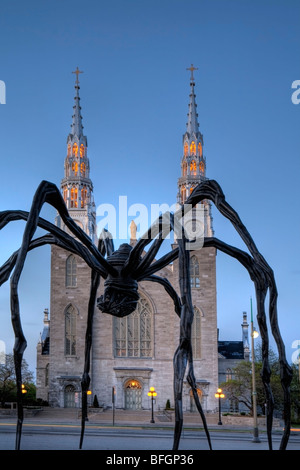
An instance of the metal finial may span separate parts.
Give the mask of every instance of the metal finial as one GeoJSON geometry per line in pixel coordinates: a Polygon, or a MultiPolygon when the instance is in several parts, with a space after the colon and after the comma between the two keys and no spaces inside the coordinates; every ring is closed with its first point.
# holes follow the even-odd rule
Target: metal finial
{"type": "Polygon", "coordinates": [[[76,74],[76,86],[80,85],[79,84],[79,82],[78,75],[81,73],[83,73],[83,71],[80,71],[78,68],[78,66],[75,71],[71,72],[76,74]]]}

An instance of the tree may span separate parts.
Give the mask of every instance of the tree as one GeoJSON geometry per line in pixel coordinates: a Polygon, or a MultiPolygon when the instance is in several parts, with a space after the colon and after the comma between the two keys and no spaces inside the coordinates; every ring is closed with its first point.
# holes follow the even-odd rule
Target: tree
{"type": "MultiPolygon", "coordinates": [[[[12,401],[16,401],[16,381],[14,361],[13,354],[7,354],[5,357],[5,364],[0,364],[0,402],[2,407],[4,407],[5,402],[12,401]]],[[[29,367],[25,359],[23,359],[22,364],[22,376],[23,382],[28,390],[32,390],[33,380],[33,374],[29,371],[29,367]]]]}
{"type": "Polygon", "coordinates": [[[291,384],[291,401],[292,421],[295,423],[300,423],[300,376],[299,365],[294,364],[292,365],[293,373],[293,378],[291,384]]]}
{"type": "MultiPolygon", "coordinates": [[[[241,361],[233,371],[233,375],[234,379],[228,381],[220,384],[225,394],[227,399],[236,401],[243,404],[248,409],[250,414],[253,415],[252,402],[252,372],[251,361],[241,361]]],[[[274,400],[275,411],[281,412],[283,408],[283,393],[280,380],[280,367],[278,359],[275,353],[271,349],[269,352],[269,361],[271,372],[271,377],[270,381],[274,400]]],[[[255,372],[257,404],[258,409],[263,415],[265,412],[265,393],[263,383],[261,378],[262,362],[261,346],[257,346],[255,350],[255,372]]]]}

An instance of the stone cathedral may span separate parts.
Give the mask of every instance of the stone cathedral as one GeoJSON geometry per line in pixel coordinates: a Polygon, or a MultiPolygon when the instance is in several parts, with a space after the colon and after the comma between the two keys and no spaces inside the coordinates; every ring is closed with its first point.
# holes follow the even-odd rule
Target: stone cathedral
{"type": "MultiPolygon", "coordinates": [[[[116,408],[127,409],[150,409],[151,403],[148,394],[150,387],[156,387],[156,409],[164,409],[168,400],[173,406],[173,357],[179,341],[179,320],[174,311],[173,302],[160,284],[145,281],[139,284],[140,299],[136,310],[125,318],[116,318],[101,312],[95,307],[91,361],[91,386],[90,405],[96,396],[100,406],[111,407],[113,395],[116,408]]],[[[59,247],[51,246],[51,259],[50,313],[47,308],[44,313],[44,327],[37,348],[37,397],[48,402],[52,407],[81,407],[81,379],[84,366],[85,339],[90,280],[90,269],[83,260],[59,247]]],[[[217,407],[216,391],[220,382],[225,380],[237,360],[249,357],[247,315],[243,315],[241,341],[231,342],[218,342],[217,315],[216,248],[204,248],[190,253],[191,284],[194,307],[194,318],[192,330],[192,341],[195,373],[199,396],[205,412],[215,411],[217,407]]],[[[95,203],[93,197],[93,184],[90,178],[90,163],[87,151],[87,139],[83,131],[79,91],[78,68],[76,72],[75,93],[71,130],[67,138],[67,150],[64,165],[64,176],[61,182],[61,191],[70,214],[79,226],[97,243],[95,203]]],[[[183,136],[182,157],[178,161],[179,176],[177,202],[183,204],[197,184],[206,178],[206,159],[203,152],[203,136],[199,128],[193,72],[195,68],[191,66],[190,90],[186,130],[183,136]]],[[[156,273],[167,280],[178,290],[178,261],[156,273]]],[[[205,236],[213,236],[210,202],[203,201],[205,236]]],[[[194,404],[188,382],[183,383],[183,411],[194,411],[194,404]]],[[[56,225],[64,229],[62,221],[57,215],[56,225]]],[[[133,229],[130,244],[136,243],[133,229]]],[[[103,288],[103,282],[99,289],[99,297],[103,288]]]]}

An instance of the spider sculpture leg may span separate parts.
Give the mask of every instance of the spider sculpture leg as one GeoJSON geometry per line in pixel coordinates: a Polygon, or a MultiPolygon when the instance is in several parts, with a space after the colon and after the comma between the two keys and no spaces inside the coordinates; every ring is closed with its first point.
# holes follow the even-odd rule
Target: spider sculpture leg
{"type": "Polygon", "coordinates": [[[191,340],[191,327],[193,319],[193,309],[190,285],[189,264],[189,251],[185,249],[187,241],[184,236],[182,226],[176,226],[176,221],[174,221],[174,215],[167,213],[162,216],[149,230],[147,235],[138,243],[136,250],[138,251],[146,245],[153,236],[160,235],[136,270],[139,276],[138,280],[146,280],[161,283],[174,302],[175,311],[180,318],[180,342],[173,359],[174,369],[174,389],[175,411],[175,424],[173,450],[177,450],[179,446],[183,423],[182,396],[183,381],[187,365],[189,363],[187,379],[193,393],[197,407],[202,419],[210,449],[211,449],[211,441],[206,421],[197,392],[197,387],[193,367],[193,360],[191,340]],[[152,274],[168,264],[179,256],[179,269],[180,277],[179,281],[181,297],[180,299],[174,289],[168,281],[152,274]],[[181,232],[181,236],[178,241],[179,248],[168,254],[163,257],[149,266],[149,262],[153,260],[155,255],[160,247],[161,241],[170,229],[174,230],[175,226],[177,232],[181,232]]]}
{"type": "MultiPolygon", "coordinates": [[[[253,259],[253,265],[256,271],[255,282],[258,311],[257,317],[261,329],[262,339],[263,365],[262,378],[265,389],[268,394],[267,404],[272,408],[273,404],[269,386],[270,370],[268,360],[268,351],[267,328],[265,318],[265,311],[264,304],[266,291],[268,290],[270,295],[269,306],[269,315],[272,332],[278,348],[280,368],[281,383],[284,394],[284,410],[285,428],[281,442],[280,449],[285,450],[289,438],[291,421],[290,402],[290,385],[292,377],[292,371],[286,359],[284,344],[281,337],[278,324],[277,309],[277,289],[274,275],[272,270],[258,250],[253,240],[248,231],[233,208],[225,201],[225,197],[220,187],[216,181],[208,180],[198,186],[188,199],[186,203],[193,206],[204,199],[209,199],[214,202],[220,213],[230,220],[232,224],[246,245],[253,259]]],[[[272,421],[272,409],[267,411],[269,432],[272,421]]]]}
{"type": "MultiPolygon", "coordinates": [[[[87,392],[89,388],[90,380],[90,361],[92,342],[93,320],[97,295],[101,277],[99,273],[92,268],[91,277],[91,283],[88,310],[88,314],[86,334],[85,345],[85,353],[84,370],[81,383],[82,389],[82,407],[81,428],[81,432],[79,448],[82,449],[85,427],[85,422],[87,418],[87,392]]],[[[98,244],[98,249],[103,256],[106,252],[109,256],[113,251],[113,243],[109,234],[102,233],[98,244]]]]}
{"type": "MultiPolygon", "coordinates": [[[[99,252],[90,239],[70,217],[58,188],[50,182],[43,181],[38,188],[34,197],[31,209],[27,216],[25,213],[14,214],[11,219],[16,221],[16,218],[23,218],[27,220],[22,242],[21,246],[17,253],[5,267],[6,274],[2,273],[4,278],[7,273],[10,269],[7,265],[14,266],[10,284],[11,292],[11,308],[12,324],[15,334],[14,357],[16,376],[18,409],[16,439],[16,449],[20,448],[23,419],[24,418],[22,402],[22,374],[21,369],[24,350],[26,349],[27,343],[23,331],[21,322],[18,292],[18,285],[28,251],[33,248],[34,243],[32,240],[35,231],[41,221],[39,214],[44,203],[47,202],[57,209],[67,227],[81,242],[85,252],[90,250],[91,258],[95,257],[96,263],[94,267],[106,278],[108,272],[115,273],[115,271],[107,262],[99,252]]],[[[62,245],[68,245],[70,238],[65,232],[55,232],[62,245]]],[[[8,212],[1,213],[0,220],[0,228],[6,225],[10,217],[8,212]]],[[[73,250],[77,243],[69,243],[73,250]]],[[[78,255],[83,256],[82,250],[78,250],[78,255]]],[[[52,236],[51,242],[56,242],[52,236]]],[[[44,237],[43,243],[46,241],[44,237]]]]}

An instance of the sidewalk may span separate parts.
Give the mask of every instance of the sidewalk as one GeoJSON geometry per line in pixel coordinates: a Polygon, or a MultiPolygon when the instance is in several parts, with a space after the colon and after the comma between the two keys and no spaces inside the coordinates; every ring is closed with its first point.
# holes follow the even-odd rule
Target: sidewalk
{"type": "MultiPolygon", "coordinates": [[[[166,428],[173,429],[175,424],[174,419],[174,413],[168,413],[166,414],[162,411],[154,412],[154,417],[155,423],[151,423],[151,410],[136,411],[119,409],[114,410],[90,409],[88,412],[88,419],[85,425],[114,426],[126,427],[157,428],[166,428]]],[[[81,408],[55,408],[46,407],[34,412],[25,412],[24,418],[24,422],[37,423],[70,424],[77,425],[81,424],[81,408]]],[[[237,432],[249,431],[254,428],[248,422],[244,425],[237,425],[227,422],[226,416],[222,417],[222,425],[218,425],[219,418],[218,414],[211,414],[206,417],[208,428],[211,430],[233,430],[237,432]]],[[[203,429],[203,425],[201,417],[198,413],[184,413],[183,422],[184,429],[203,429]]],[[[16,420],[16,414],[12,415],[7,414],[3,415],[0,410],[0,421],[7,420],[12,421],[16,420]]],[[[282,432],[282,426],[275,426],[272,432],[282,432]]],[[[259,426],[261,433],[266,431],[265,426],[259,426]]]]}

